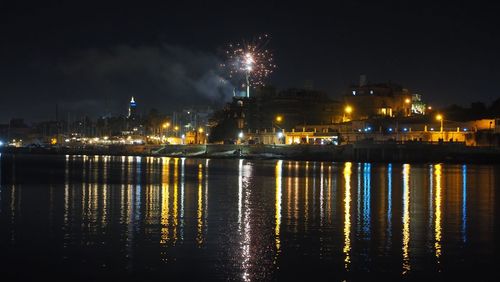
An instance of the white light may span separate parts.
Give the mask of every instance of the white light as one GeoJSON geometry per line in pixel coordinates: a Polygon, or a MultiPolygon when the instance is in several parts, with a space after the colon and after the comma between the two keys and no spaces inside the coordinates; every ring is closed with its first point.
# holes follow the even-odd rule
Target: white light
{"type": "Polygon", "coordinates": [[[370,90],[370,94],[374,95],[372,94],[374,94],[373,90],[370,90]]]}
{"type": "Polygon", "coordinates": [[[239,137],[240,139],[244,137],[243,131],[242,133],[241,131],[238,135],[238,139],[239,137]]]}
{"type": "Polygon", "coordinates": [[[185,135],[183,133],[181,137],[183,140],[185,137],[185,135]]]}
{"type": "Polygon", "coordinates": [[[277,136],[278,134],[278,138],[282,138],[283,137],[283,133],[282,132],[278,132],[277,136]]]}
{"type": "Polygon", "coordinates": [[[3,146],[3,142],[1,140],[0,143],[0,147],[3,146]]]}
{"type": "Polygon", "coordinates": [[[356,91],[354,89],[352,92],[352,95],[356,95],[356,91]]]}

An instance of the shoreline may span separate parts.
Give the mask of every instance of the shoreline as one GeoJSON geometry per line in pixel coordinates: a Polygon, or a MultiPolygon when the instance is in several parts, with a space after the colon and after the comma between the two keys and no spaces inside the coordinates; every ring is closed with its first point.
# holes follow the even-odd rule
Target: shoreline
{"type": "Polygon", "coordinates": [[[432,144],[410,143],[405,144],[389,143],[380,144],[370,143],[361,143],[337,146],[329,145],[202,145],[177,145],[153,146],[149,145],[135,146],[103,147],[61,148],[1,148],[0,153],[12,155],[93,155],[158,157],[170,157],[208,159],[232,159],[271,160],[276,159],[302,161],[364,162],[383,163],[455,163],[500,164],[500,148],[490,147],[468,147],[460,143],[454,144],[432,144]]]}

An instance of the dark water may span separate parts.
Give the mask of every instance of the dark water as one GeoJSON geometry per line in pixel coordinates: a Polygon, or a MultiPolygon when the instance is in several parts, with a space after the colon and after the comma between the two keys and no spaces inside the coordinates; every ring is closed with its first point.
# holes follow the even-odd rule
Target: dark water
{"type": "Polygon", "coordinates": [[[320,277],[330,280],[363,280],[411,278],[464,278],[473,274],[476,280],[495,278],[500,237],[498,233],[500,166],[429,164],[394,164],[192,159],[140,157],[75,156],[7,156],[1,156],[0,224],[1,278],[23,279],[63,278],[67,280],[191,280],[303,280],[320,277]]]}

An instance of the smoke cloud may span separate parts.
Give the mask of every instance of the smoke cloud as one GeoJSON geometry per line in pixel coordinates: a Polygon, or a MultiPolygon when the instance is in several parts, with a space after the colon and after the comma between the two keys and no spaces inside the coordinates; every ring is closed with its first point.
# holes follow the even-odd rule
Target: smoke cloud
{"type": "Polygon", "coordinates": [[[182,47],[165,44],[160,46],[140,46],[136,47],[124,45],[103,49],[92,49],[76,52],[53,61],[33,63],[27,76],[37,76],[22,87],[13,87],[20,95],[10,95],[12,103],[23,103],[22,94],[36,97],[27,114],[8,113],[8,108],[4,109],[4,115],[40,119],[53,118],[55,106],[58,102],[60,114],[68,112],[74,117],[86,115],[94,117],[109,114],[125,114],[131,96],[135,97],[138,104],[138,111],[145,112],[152,107],[166,113],[186,107],[203,105],[218,106],[229,100],[232,95],[233,86],[218,73],[219,60],[214,54],[182,48],[182,47]]]}

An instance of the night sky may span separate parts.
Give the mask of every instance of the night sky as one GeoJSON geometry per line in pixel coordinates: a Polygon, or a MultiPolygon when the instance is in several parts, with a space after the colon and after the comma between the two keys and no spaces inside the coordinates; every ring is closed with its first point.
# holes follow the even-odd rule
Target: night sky
{"type": "Polygon", "coordinates": [[[359,81],[359,74],[366,74],[370,82],[395,82],[423,95],[432,105],[443,106],[453,103],[467,105],[475,101],[490,102],[500,96],[500,8],[486,1],[376,1],[346,1],[201,1],[182,1],[182,5],[164,1],[164,5],[139,7],[122,3],[93,5],[84,2],[70,1],[66,4],[32,4],[22,1],[16,6],[2,2],[0,9],[0,124],[16,117],[30,121],[54,119],[56,102],[63,117],[69,112],[74,117],[87,115],[126,114],[127,101],[134,95],[142,112],[154,107],[165,113],[187,105],[219,102],[231,96],[230,85],[221,86],[218,66],[224,58],[223,53],[226,44],[252,38],[267,32],[272,38],[268,46],[274,53],[278,67],[267,82],[279,88],[302,87],[306,80],[312,80],[316,89],[326,91],[331,97],[339,99],[344,89],[350,84],[359,81]]]}

